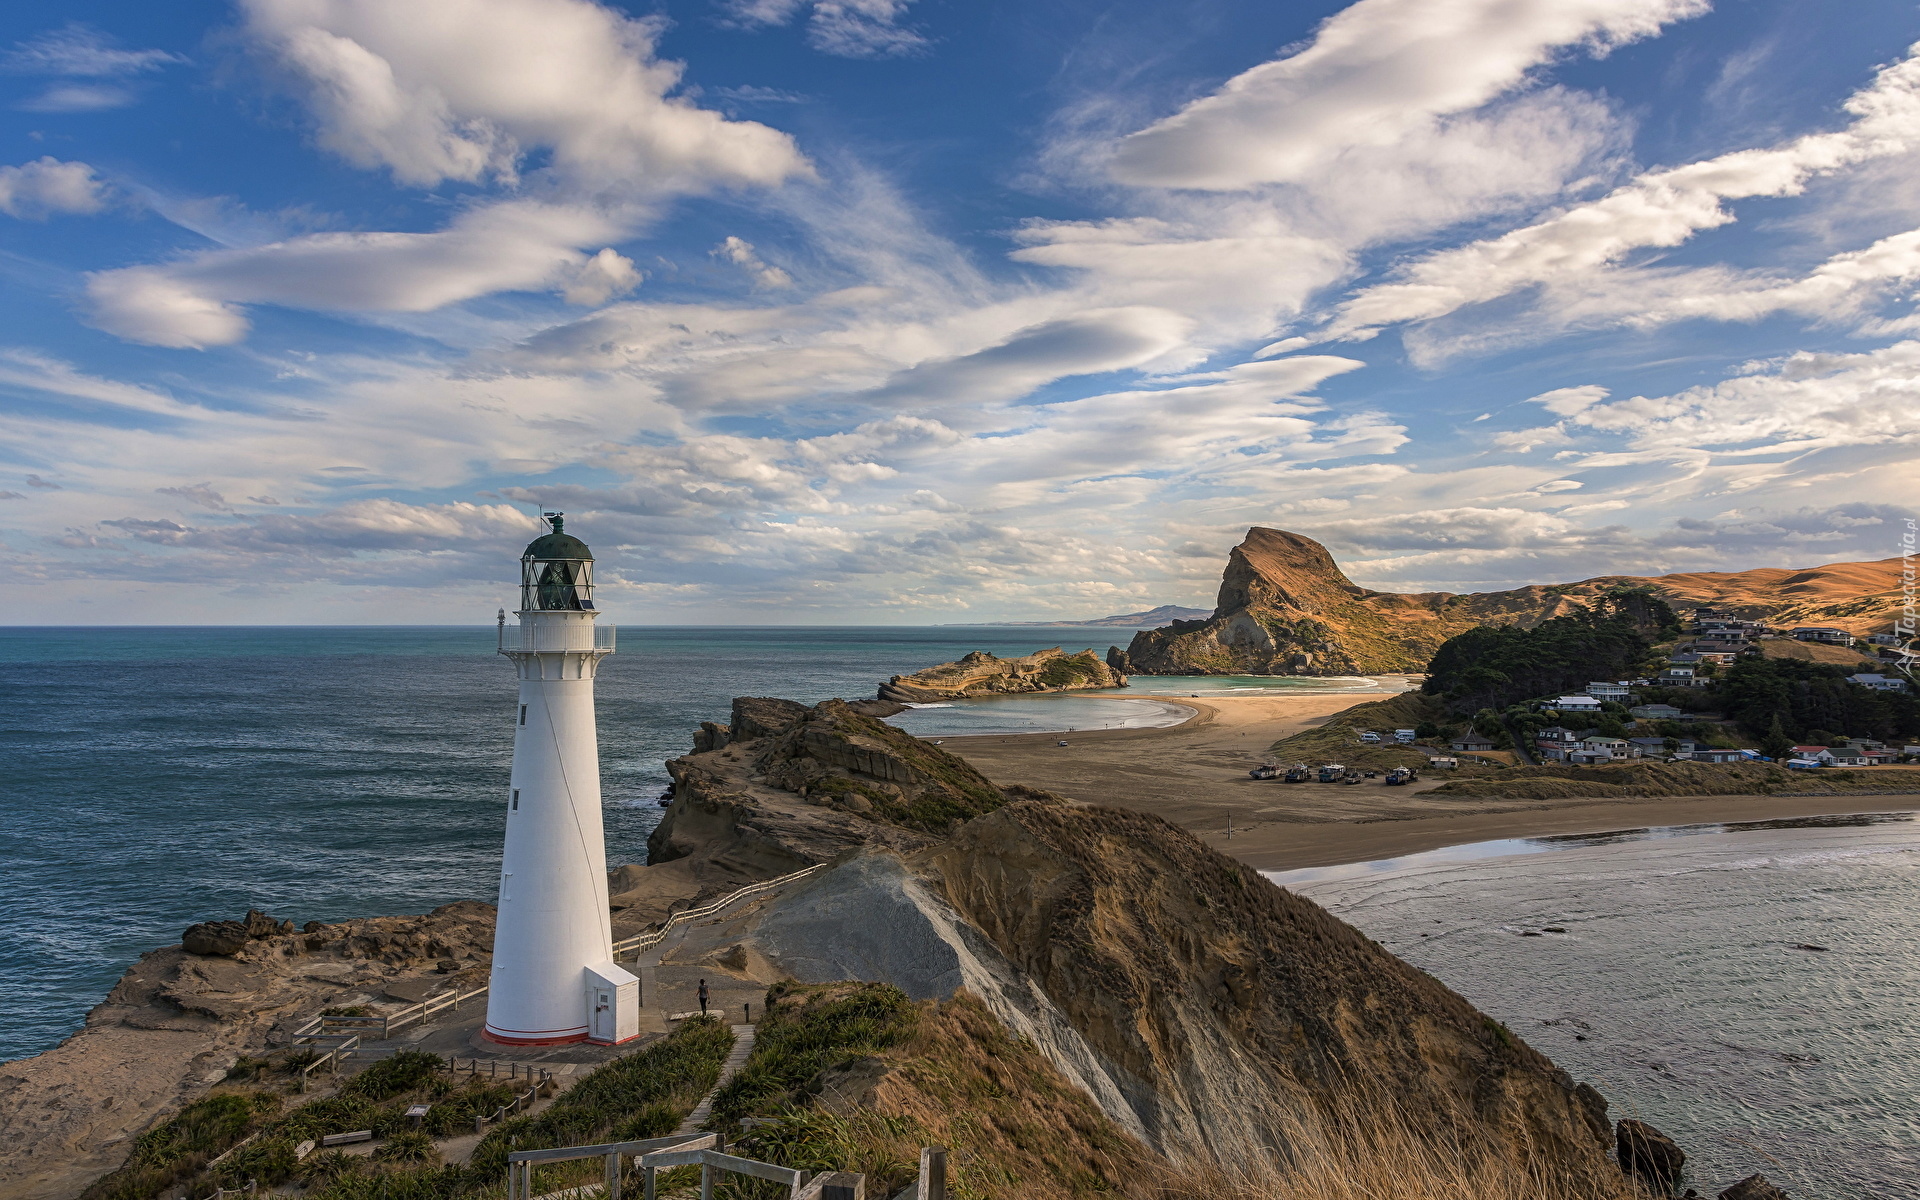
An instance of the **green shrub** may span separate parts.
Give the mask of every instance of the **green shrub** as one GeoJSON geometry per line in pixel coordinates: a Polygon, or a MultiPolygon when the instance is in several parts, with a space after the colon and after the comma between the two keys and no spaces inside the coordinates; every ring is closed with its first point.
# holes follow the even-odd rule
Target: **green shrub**
{"type": "Polygon", "coordinates": [[[419,1088],[434,1080],[444,1068],[444,1061],[437,1055],[408,1049],[376,1062],[349,1081],[341,1090],[343,1094],[359,1095],[377,1101],[419,1088]]]}
{"type": "Polygon", "coordinates": [[[407,1130],[392,1134],[372,1155],[374,1161],[416,1164],[439,1164],[441,1157],[432,1137],[426,1132],[407,1130]]]}

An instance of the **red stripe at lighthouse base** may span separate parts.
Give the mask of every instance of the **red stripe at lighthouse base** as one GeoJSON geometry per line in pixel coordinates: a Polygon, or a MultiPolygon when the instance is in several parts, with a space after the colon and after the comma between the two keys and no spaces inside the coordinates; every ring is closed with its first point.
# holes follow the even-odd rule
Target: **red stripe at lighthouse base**
{"type": "Polygon", "coordinates": [[[482,1029],[482,1039],[499,1045],[526,1046],[555,1045],[582,1042],[589,1040],[588,1030],[584,1025],[576,1030],[560,1031],[497,1031],[489,1026],[482,1029]]]}

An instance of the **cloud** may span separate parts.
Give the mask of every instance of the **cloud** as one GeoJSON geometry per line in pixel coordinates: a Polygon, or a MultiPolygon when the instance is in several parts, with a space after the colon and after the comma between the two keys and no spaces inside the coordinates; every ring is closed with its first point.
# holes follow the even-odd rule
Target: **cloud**
{"type": "Polygon", "coordinates": [[[0,490],[0,501],[11,500],[22,500],[27,498],[25,494],[9,490],[0,490]]]}
{"type": "Polygon", "coordinates": [[[1572,416],[1605,399],[1610,394],[1608,389],[1594,385],[1584,385],[1557,389],[1531,397],[1526,402],[1540,404],[1553,414],[1560,416],[1572,416]]]}
{"type": "Polygon", "coordinates": [[[158,69],[165,65],[185,62],[185,58],[157,49],[129,50],[118,48],[100,31],[79,23],[71,23],[64,27],[18,43],[0,59],[0,68],[14,73],[92,77],[128,76],[158,69]]]}
{"type": "Polygon", "coordinates": [[[0,166],[0,211],[16,218],[42,220],[57,214],[89,214],[101,211],[107,204],[107,187],[94,175],[94,168],[83,162],[63,162],[48,155],[18,166],[0,166]]]}
{"type": "Polygon", "coordinates": [[[808,43],[824,53],[857,58],[893,56],[917,51],[926,45],[926,37],[900,23],[913,0],[722,0],[722,6],[737,23],[750,27],[789,24],[803,12],[807,14],[808,43]]]}
{"type": "Polygon", "coordinates": [[[31,474],[25,477],[25,481],[28,486],[40,490],[62,490],[62,486],[57,483],[45,480],[39,476],[31,474]]]}
{"type": "Polygon", "coordinates": [[[536,519],[510,505],[479,505],[468,503],[412,505],[384,498],[346,503],[328,512],[312,515],[274,514],[240,517],[225,525],[194,527],[164,519],[120,518],[99,522],[150,544],[235,554],[264,554],[335,558],[390,551],[452,551],[509,546],[539,529],[536,519]]]}
{"type": "Polygon", "coordinates": [[[1625,436],[1628,445],[1641,450],[1764,448],[1791,453],[1838,446],[1910,442],[1920,436],[1912,424],[1912,413],[1920,409],[1920,341],[1904,341],[1877,350],[1854,354],[1797,353],[1756,367],[1751,373],[1655,398],[1640,396],[1585,408],[1572,415],[1569,423],[1588,430],[1625,436]]]}
{"type": "Polygon", "coordinates": [[[594,209],[506,200],[462,213],[445,230],[429,233],[320,233],[244,249],[212,251],[172,264],[97,272],[87,277],[92,323],[128,340],[179,348],[203,348],[241,341],[250,326],[240,305],[266,303],[318,310],[424,312],[501,290],[573,290],[585,303],[606,297],[638,275],[621,256],[589,258],[575,248],[619,235],[620,225],[594,209]]]}
{"type": "Polygon", "coordinates": [[[1844,106],[1855,120],[1838,132],[1810,134],[1773,149],[1739,151],[1679,167],[1649,171],[1605,196],[1499,236],[1428,254],[1401,270],[1397,280],[1365,288],[1341,304],[1317,336],[1322,340],[1369,337],[1386,325],[1426,321],[1527,288],[1608,269],[1636,248],[1679,246],[1699,231],[1735,221],[1725,200],[1798,194],[1811,178],[1875,159],[1903,153],[1920,140],[1920,46],[1900,61],[1880,70],[1872,84],[1849,98],[1844,106]]]}
{"type": "MultiPolygon", "coordinates": [[[[138,75],[186,59],[158,49],[130,50],[119,48],[97,30],[75,23],[17,44],[0,58],[0,70],[18,74],[66,76],[94,80],[138,75]]],[[[88,112],[124,107],[138,99],[133,89],[116,83],[70,83],[53,84],[39,94],[15,105],[23,111],[51,113],[88,112]]]]}
{"type": "Polygon", "coordinates": [[[589,0],[449,0],[424,8],[392,5],[379,0],[242,0],[246,36],[299,90],[315,119],[320,143],[358,167],[389,169],[399,182],[428,188],[444,181],[515,177],[522,154],[545,149],[551,173],[570,187],[596,193],[616,188],[668,195],[722,186],[770,186],[809,169],[788,136],[758,123],[731,121],[675,95],[683,68],[654,56],[658,23],[631,19],[589,0]]]}
{"type": "Polygon", "coordinates": [[[982,403],[1016,398],[1045,383],[1070,375],[1088,374],[1141,366],[1179,346],[1192,324],[1187,318],[1166,310],[1139,306],[1091,312],[1022,329],[995,345],[947,360],[924,363],[902,372],[866,398],[870,404],[982,403]]]}
{"type": "Polygon", "coordinates": [[[567,303],[585,306],[600,306],[615,296],[630,292],[640,284],[642,277],[632,261],[609,248],[603,248],[583,265],[566,287],[563,296],[567,303]]]}
{"type": "Polygon", "coordinates": [[[759,258],[753,245],[736,236],[728,236],[712,253],[716,256],[721,257],[743,268],[754,280],[756,287],[768,289],[790,287],[793,281],[790,275],[782,269],[767,264],[759,258]]]}
{"type": "Polygon", "coordinates": [[[1597,51],[1658,33],[1665,24],[1707,11],[1707,0],[1361,0],[1328,19],[1304,49],[1246,71],[1182,111],[1122,140],[1110,166],[1115,179],[1138,186],[1241,190],[1262,184],[1296,182],[1316,176],[1349,150],[1385,148],[1434,129],[1441,118],[1476,109],[1526,81],[1528,72],[1563,47],[1583,44],[1597,51]]]}
{"type": "Polygon", "coordinates": [[[220,512],[231,511],[231,507],[220,493],[214,490],[210,483],[203,483],[195,485],[159,487],[155,489],[156,493],[176,497],[198,507],[220,512]]]}
{"type": "Polygon", "coordinates": [[[15,107],[23,111],[49,113],[95,112],[125,107],[134,103],[138,96],[130,89],[118,86],[95,84],[63,84],[50,87],[38,95],[20,102],[15,107]]]}

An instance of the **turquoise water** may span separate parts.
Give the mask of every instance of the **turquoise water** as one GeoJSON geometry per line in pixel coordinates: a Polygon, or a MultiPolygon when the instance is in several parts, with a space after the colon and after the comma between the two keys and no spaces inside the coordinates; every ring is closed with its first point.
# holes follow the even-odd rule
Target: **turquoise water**
{"type": "MultiPolygon", "coordinates": [[[[421,911],[459,897],[494,898],[516,685],[490,628],[0,628],[0,762],[0,873],[10,917],[0,953],[0,1060],[44,1050],[66,1036],[141,951],[177,940],[187,923],[239,915],[251,905],[299,921],[421,911]]],[[[698,721],[725,720],[734,695],[774,695],[806,701],[872,696],[879,681],[982,649],[1008,657],[1060,644],[1062,631],[983,628],[623,628],[597,688],[610,862],[643,861],[669,759],[687,752],[698,721]]],[[[1101,629],[1097,648],[1128,633],[1101,629]]]]}
{"type": "Polygon", "coordinates": [[[1798,1200],[1892,1200],[1920,1196],[1920,1024],[1915,1022],[1920,975],[1920,825],[1910,812],[1879,815],[1633,830],[1608,834],[1481,843],[1387,861],[1268,875],[1320,903],[1416,966],[1427,970],[1611,1099],[1615,1117],[1638,1116],[1675,1138],[1690,1157],[1688,1185],[1709,1197],[1747,1174],[1763,1173],[1798,1200]]]}

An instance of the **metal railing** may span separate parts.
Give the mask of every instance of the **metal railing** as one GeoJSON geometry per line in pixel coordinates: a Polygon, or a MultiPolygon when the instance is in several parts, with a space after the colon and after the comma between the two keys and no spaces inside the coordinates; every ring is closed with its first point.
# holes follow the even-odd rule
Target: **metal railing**
{"type": "Polygon", "coordinates": [[[660,943],[679,924],[712,915],[736,902],[808,876],[821,870],[826,864],[816,864],[791,874],[749,885],[700,907],[671,914],[658,928],[614,942],[612,948],[614,957],[646,950],[660,943]]]}
{"type": "Polygon", "coordinates": [[[617,644],[617,625],[596,623],[591,626],[591,639],[581,636],[578,628],[561,625],[548,626],[523,624],[510,627],[503,622],[497,628],[497,652],[503,654],[528,653],[593,653],[603,655],[615,653],[617,644]]]}

